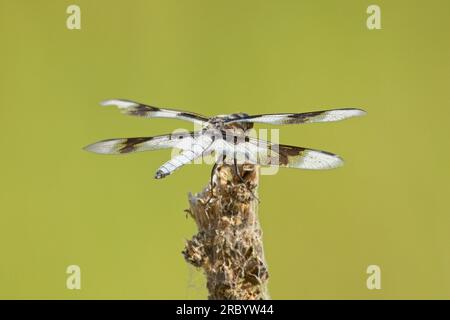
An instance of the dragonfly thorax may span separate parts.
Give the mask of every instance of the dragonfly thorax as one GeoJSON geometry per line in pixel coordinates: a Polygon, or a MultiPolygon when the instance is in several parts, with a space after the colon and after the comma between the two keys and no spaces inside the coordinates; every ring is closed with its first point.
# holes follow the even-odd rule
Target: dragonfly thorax
{"type": "Polygon", "coordinates": [[[224,115],[220,115],[213,117],[208,120],[209,124],[216,129],[221,130],[234,129],[243,130],[244,132],[252,128],[253,128],[253,123],[249,122],[234,122],[228,123],[228,121],[233,120],[244,118],[249,116],[245,113],[236,113],[234,114],[224,115]]]}

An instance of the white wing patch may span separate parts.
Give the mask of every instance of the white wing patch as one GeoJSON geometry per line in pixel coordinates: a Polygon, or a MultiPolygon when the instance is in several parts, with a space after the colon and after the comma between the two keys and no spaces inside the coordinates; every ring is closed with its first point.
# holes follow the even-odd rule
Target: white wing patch
{"type": "Polygon", "coordinates": [[[362,116],[366,114],[366,112],[360,109],[351,108],[349,109],[338,109],[326,111],[312,118],[308,121],[305,123],[322,122],[328,122],[339,121],[350,118],[355,117],[362,116]]]}
{"type": "Polygon", "coordinates": [[[106,100],[101,102],[100,105],[103,106],[116,106],[120,109],[127,109],[138,106],[139,104],[139,103],[127,100],[119,99],[109,99],[111,100],[106,100]]]}
{"type": "Polygon", "coordinates": [[[295,157],[290,158],[287,167],[291,167],[295,168],[315,170],[331,169],[343,166],[344,162],[339,156],[332,154],[322,152],[315,150],[307,149],[302,152],[301,156],[295,157]]]}

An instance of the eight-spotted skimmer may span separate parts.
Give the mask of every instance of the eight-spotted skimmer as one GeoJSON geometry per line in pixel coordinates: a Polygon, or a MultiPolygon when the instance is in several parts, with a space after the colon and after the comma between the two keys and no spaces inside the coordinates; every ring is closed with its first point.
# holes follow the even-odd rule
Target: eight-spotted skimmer
{"type": "Polygon", "coordinates": [[[215,116],[210,118],[191,112],[155,107],[127,100],[113,99],[100,103],[105,106],[116,105],[124,114],[150,118],[172,118],[189,121],[202,126],[200,131],[186,133],[177,133],[152,137],[123,138],[103,140],[87,146],[85,150],[102,154],[124,154],[134,152],[170,148],[176,148],[182,150],[179,154],[168,161],[157,170],[155,178],[159,179],[168,176],[177,169],[199,157],[214,154],[217,163],[223,163],[233,165],[240,163],[268,166],[276,166],[307,169],[329,169],[341,166],[344,161],[338,156],[329,152],[293,146],[272,143],[254,138],[249,135],[254,123],[262,123],[276,125],[337,121],[352,117],[361,116],[367,113],[361,109],[351,108],[337,109],[303,113],[289,113],[254,115],[242,113],[215,116]]]}

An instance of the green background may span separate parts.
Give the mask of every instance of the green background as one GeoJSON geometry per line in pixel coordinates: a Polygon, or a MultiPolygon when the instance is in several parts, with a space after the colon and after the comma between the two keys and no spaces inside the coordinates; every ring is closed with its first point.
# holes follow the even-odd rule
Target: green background
{"type": "Polygon", "coordinates": [[[98,1],[75,1],[81,8],[82,30],[66,29],[66,8],[72,1],[34,1],[0,0],[1,49],[0,70],[0,140],[1,144],[0,215],[0,298],[157,298],[206,298],[202,274],[185,264],[180,250],[196,230],[193,220],[185,218],[188,191],[200,191],[209,179],[210,165],[189,165],[164,180],[153,180],[154,171],[171,156],[168,150],[121,156],[100,156],[82,151],[82,147],[100,139],[164,134],[181,127],[192,129],[191,124],[168,119],[142,119],[121,115],[116,109],[99,107],[98,102],[110,98],[125,98],[159,106],[168,106],[211,115],[237,112],[260,113],[313,111],[328,107],[360,106],[369,112],[367,117],[334,123],[282,127],[279,139],[284,143],[327,150],[344,156],[347,165],[334,171],[305,171],[283,168],[277,175],[260,178],[260,214],[270,275],[269,288],[273,299],[352,298],[450,298],[450,215],[448,201],[450,170],[449,131],[450,102],[449,1],[375,1],[382,9],[382,31],[366,29],[366,9],[374,1],[98,1]],[[82,269],[82,290],[66,290],[66,266],[77,263],[82,269]],[[382,290],[366,289],[366,267],[372,263],[382,267],[382,290]]]}

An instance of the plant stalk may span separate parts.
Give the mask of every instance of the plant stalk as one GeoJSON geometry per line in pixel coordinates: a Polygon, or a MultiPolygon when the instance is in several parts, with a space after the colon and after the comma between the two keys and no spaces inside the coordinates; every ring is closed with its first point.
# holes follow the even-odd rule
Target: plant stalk
{"type": "Polygon", "coordinates": [[[269,275],[267,266],[264,256],[262,233],[258,216],[258,205],[257,192],[259,180],[259,171],[257,166],[249,165],[238,165],[239,177],[234,166],[223,164],[216,167],[213,174],[211,183],[201,192],[194,195],[189,194],[190,209],[187,211],[197,224],[198,232],[191,240],[187,241],[183,254],[187,262],[204,271],[207,280],[208,298],[214,300],[254,300],[269,299],[267,284],[269,275]]]}

